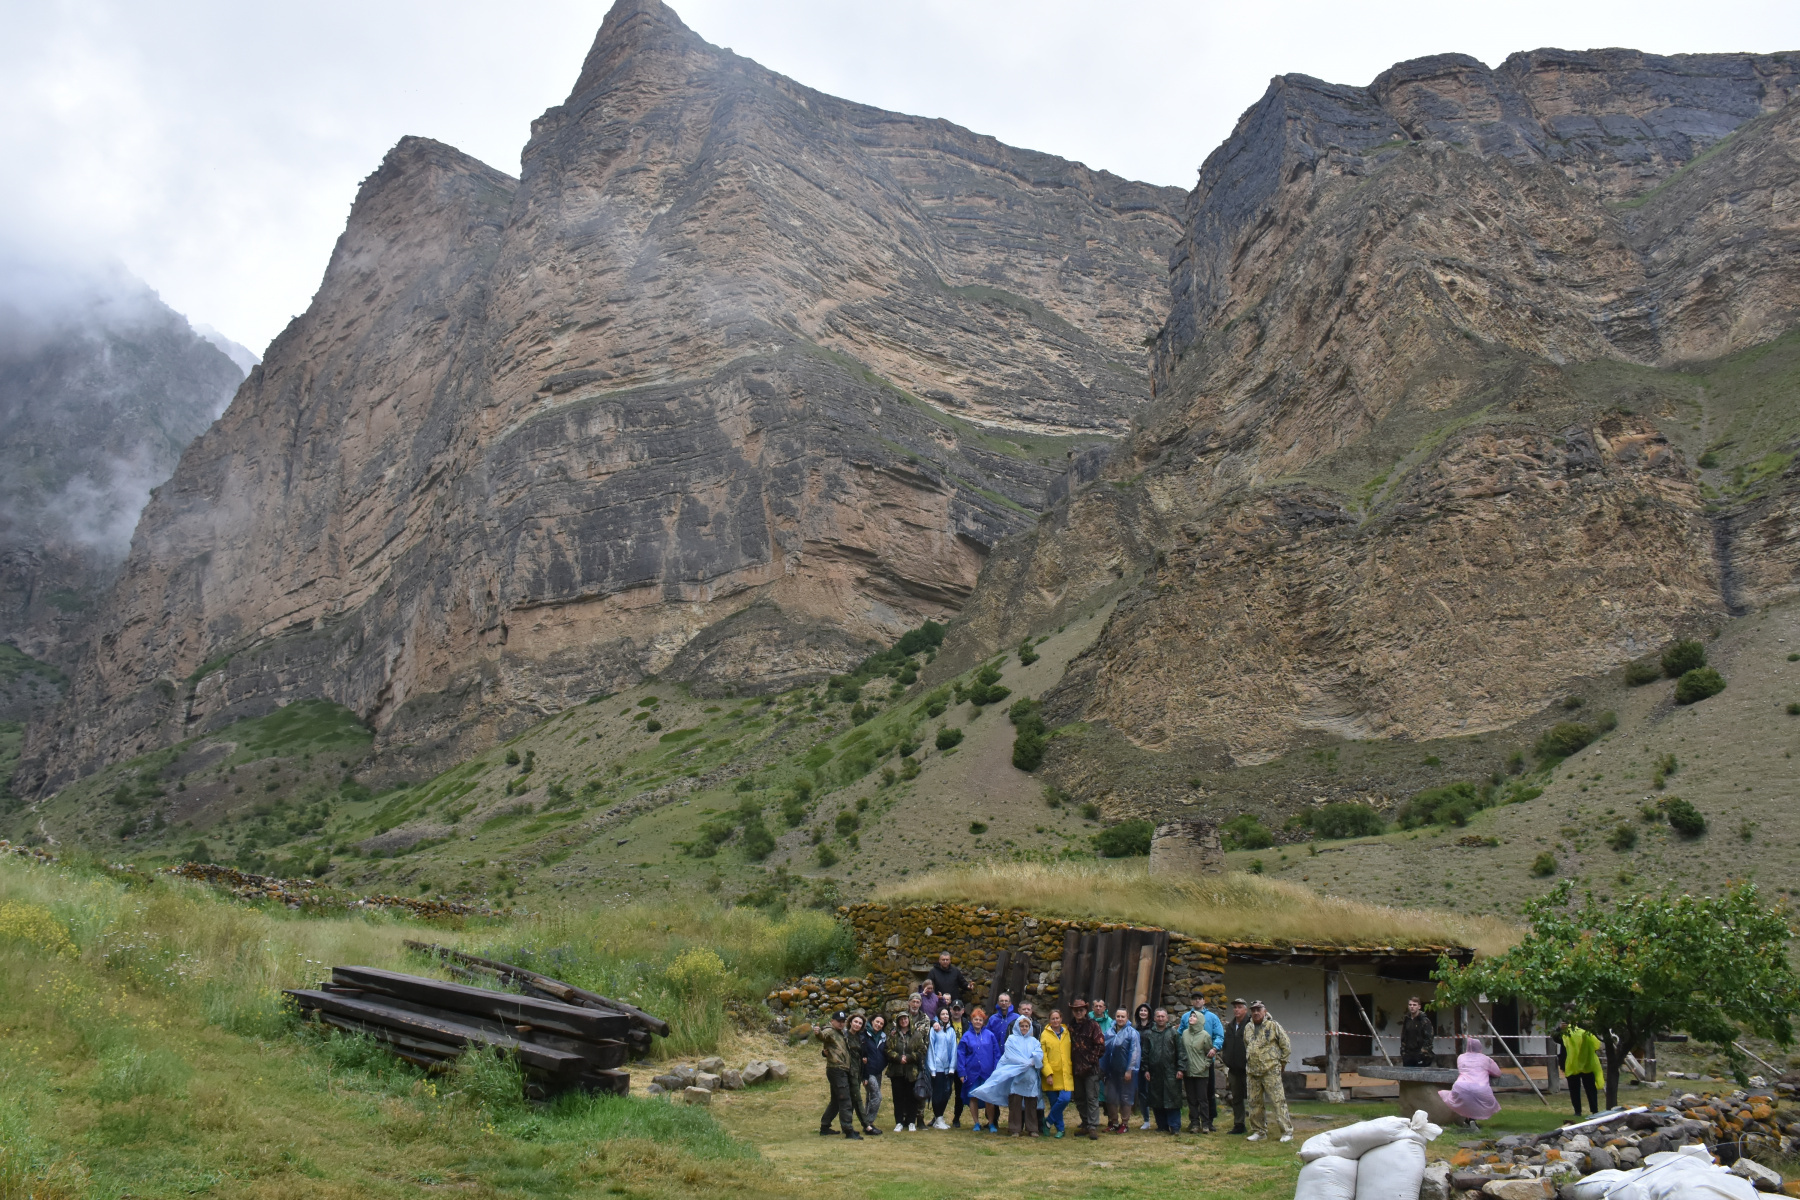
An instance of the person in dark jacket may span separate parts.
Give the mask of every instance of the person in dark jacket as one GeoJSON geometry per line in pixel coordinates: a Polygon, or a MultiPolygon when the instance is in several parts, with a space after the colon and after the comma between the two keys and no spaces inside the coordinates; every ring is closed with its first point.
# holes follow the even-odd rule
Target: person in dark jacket
{"type": "Polygon", "coordinates": [[[885,1017],[878,1014],[870,1018],[862,1034],[860,1048],[862,1085],[864,1089],[864,1119],[868,1127],[865,1132],[878,1133],[876,1126],[882,1102],[882,1079],[886,1066],[886,1048],[885,1017]]]}
{"type": "Polygon", "coordinates": [[[855,1057],[845,1036],[850,1014],[841,1010],[832,1015],[829,1026],[817,1034],[822,1044],[821,1055],[825,1059],[829,1099],[820,1123],[820,1136],[830,1136],[833,1118],[841,1120],[843,1137],[860,1141],[863,1135],[856,1130],[860,1120],[859,1106],[852,1080],[855,1073],[855,1057]]]}
{"type": "Polygon", "coordinates": [[[1402,1065],[1409,1067],[1430,1067],[1435,1065],[1434,1044],[1436,1033],[1435,1020],[1424,1012],[1420,998],[1415,996],[1407,1000],[1407,1016],[1403,1019],[1401,1031],[1402,1065]]]}
{"type": "MultiPolygon", "coordinates": [[[[1139,1130],[1146,1131],[1153,1127],[1154,1119],[1154,1110],[1149,1099],[1149,1090],[1146,1085],[1147,1077],[1141,1069],[1136,1095],[1138,1115],[1143,1119],[1139,1130]]],[[[1153,1011],[1148,1003],[1138,1005],[1132,1016],[1133,1024],[1138,1031],[1141,1045],[1144,1037],[1153,1026],[1153,1011]]]]}
{"type": "Polygon", "coordinates": [[[1246,1134],[1245,1109],[1248,1089],[1247,1072],[1247,1051],[1244,1032],[1250,1021],[1247,1001],[1240,998],[1232,1002],[1232,1019],[1226,1023],[1221,1058],[1227,1070],[1233,1119],[1232,1134],[1246,1134]]]}
{"type": "Polygon", "coordinates": [[[1170,1134],[1179,1134],[1183,1092],[1180,1078],[1181,1054],[1176,1028],[1170,1023],[1167,1011],[1160,1008],[1155,1010],[1151,1027],[1141,1033],[1142,1079],[1140,1093],[1160,1130],[1170,1134]]]}
{"type": "Polygon", "coordinates": [[[1105,1049],[1105,1036],[1100,1024],[1093,1016],[1086,999],[1075,999],[1071,1006],[1074,1015],[1071,1030],[1073,1041],[1071,1050],[1074,1102],[1082,1123],[1077,1135],[1098,1140],[1101,1060],[1105,1049]]]}
{"type": "Polygon", "coordinates": [[[928,971],[927,978],[933,985],[938,995],[954,1001],[966,999],[967,985],[963,972],[953,965],[951,953],[946,950],[938,955],[937,964],[928,971]]]}
{"type": "Polygon", "coordinates": [[[915,1028],[912,1012],[902,1012],[896,1016],[896,1028],[890,1035],[885,1049],[889,1079],[892,1085],[894,1111],[896,1118],[895,1132],[910,1131],[915,1133],[921,1105],[914,1089],[928,1049],[926,1030],[915,1028]]]}

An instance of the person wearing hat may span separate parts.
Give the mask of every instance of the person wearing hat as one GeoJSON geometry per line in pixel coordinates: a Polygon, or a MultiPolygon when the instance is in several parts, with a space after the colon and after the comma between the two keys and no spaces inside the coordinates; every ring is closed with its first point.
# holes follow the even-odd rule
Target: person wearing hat
{"type": "Polygon", "coordinates": [[[1105,1033],[1086,999],[1076,998],[1071,1005],[1073,1016],[1071,1026],[1071,1067],[1073,1079],[1073,1101],[1082,1123],[1076,1135],[1098,1140],[1100,1097],[1101,1065],[1105,1049],[1105,1033]]]}
{"type": "Polygon", "coordinates": [[[1284,1029],[1268,1013],[1264,1004],[1258,1000],[1250,1006],[1250,1024],[1244,1031],[1249,1108],[1250,1141],[1261,1141],[1269,1136],[1269,1109],[1273,1110],[1283,1144],[1292,1141],[1293,1129],[1286,1102],[1282,1073],[1292,1054],[1291,1042],[1284,1029]]]}
{"type": "Polygon", "coordinates": [[[1233,1119],[1231,1134],[1241,1135],[1246,1133],[1245,1112],[1247,1092],[1245,1031],[1250,1023],[1248,1002],[1241,998],[1232,1000],[1232,1019],[1224,1025],[1224,1036],[1221,1043],[1220,1057],[1227,1070],[1233,1119]]]}
{"type": "Polygon", "coordinates": [[[843,1137],[859,1141],[863,1138],[856,1127],[863,1123],[852,1082],[852,1067],[855,1060],[845,1035],[849,1014],[842,1009],[831,1015],[829,1027],[817,1033],[823,1045],[822,1056],[825,1060],[829,1095],[828,1104],[821,1119],[820,1136],[831,1136],[831,1122],[835,1117],[841,1122],[843,1137]]]}

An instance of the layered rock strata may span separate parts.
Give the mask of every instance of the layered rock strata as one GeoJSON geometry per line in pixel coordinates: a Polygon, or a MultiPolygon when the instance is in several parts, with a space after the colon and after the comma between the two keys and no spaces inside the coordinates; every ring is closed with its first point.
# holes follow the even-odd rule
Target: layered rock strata
{"type": "Polygon", "coordinates": [[[1720,517],[1696,475],[1708,394],[1677,368],[1758,347],[1793,326],[1800,297],[1797,55],[1678,56],[1538,51],[1491,70],[1458,55],[1401,64],[1364,89],[1282,77],[1203,167],[1172,262],[1172,310],[1155,352],[1158,399],[1101,474],[1026,536],[999,548],[947,649],[946,668],[1008,644],[1109,593],[1123,593],[1106,631],[1045,700],[1054,719],[1100,725],[1144,748],[1181,752],[1199,765],[1248,765],[1330,737],[1433,738],[1500,727],[1540,709],[1577,677],[1606,670],[1734,607],[1726,575],[1763,601],[1795,591],[1792,521],[1778,498],[1720,555],[1720,517]]]}
{"type": "Polygon", "coordinates": [[[993,542],[1028,526],[1051,490],[1093,464],[1082,449],[1123,432],[1148,398],[1144,341],[1158,327],[1181,195],[996,142],[947,123],[886,113],[819,94],[699,39],[657,0],[621,0],[608,16],[568,101],[536,121],[516,180],[437,143],[407,138],[363,185],[313,305],[278,338],[217,427],[192,449],[147,512],[64,721],[34,733],[25,783],[45,789],[99,764],[310,694],[344,702],[380,729],[389,767],[428,766],[535,716],[662,671],[713,689],[778,687],[844,668],[873,640],[959,608],[993,542]]]}

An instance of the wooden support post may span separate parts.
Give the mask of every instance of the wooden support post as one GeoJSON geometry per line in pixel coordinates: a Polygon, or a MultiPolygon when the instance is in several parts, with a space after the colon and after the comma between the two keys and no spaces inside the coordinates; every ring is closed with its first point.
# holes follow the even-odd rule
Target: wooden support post
{"type": "Polygon", "coordinates": [[[1382,1043],[1380,1035],[1367,1011],[1362,1006],[1359,998],[1352,992],[1351,997],[1368,1029],[1376,1049],[1380,1051],[1385,1062],[1391,1066],[1393,1061],[1382,1043]]]}
{"type": "Polygon", "coordinates": [[[1325,1093],[1327,1102],[1342,1104],[1344,1097],[1340,1082],[1340,1051],[1337,1024],[1339,1000],[1340,974],[1334,970],[1327,970],[1325,974],[1324,991],[1326,1082],[1325,1093]]]}
{"type": "Polygon", "coordinates": [[[1504,1049],[1524,1078],[1545,1105],[1549,1108],[1549,1101],[1529,1075],[1523,1064],[1501,1036],[1486,1013],[1477,1008],[1477,1013],[1481,1015],[1494,1040],[1504,1049]]]}

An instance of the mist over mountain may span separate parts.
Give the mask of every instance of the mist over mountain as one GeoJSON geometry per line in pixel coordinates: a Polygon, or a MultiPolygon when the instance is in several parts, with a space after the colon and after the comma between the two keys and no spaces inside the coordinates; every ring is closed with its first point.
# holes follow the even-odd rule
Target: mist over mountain
{"type": "Polygon", "coordinates": [[[0,254],[0,640],[40,660],[66,665],[74,659],[82,625],[126,558],[137,520],[154,487],[169,479],[185,447],[223,411],[246,371],[120,266],[46,258],[13,251],[0,254]]]}

